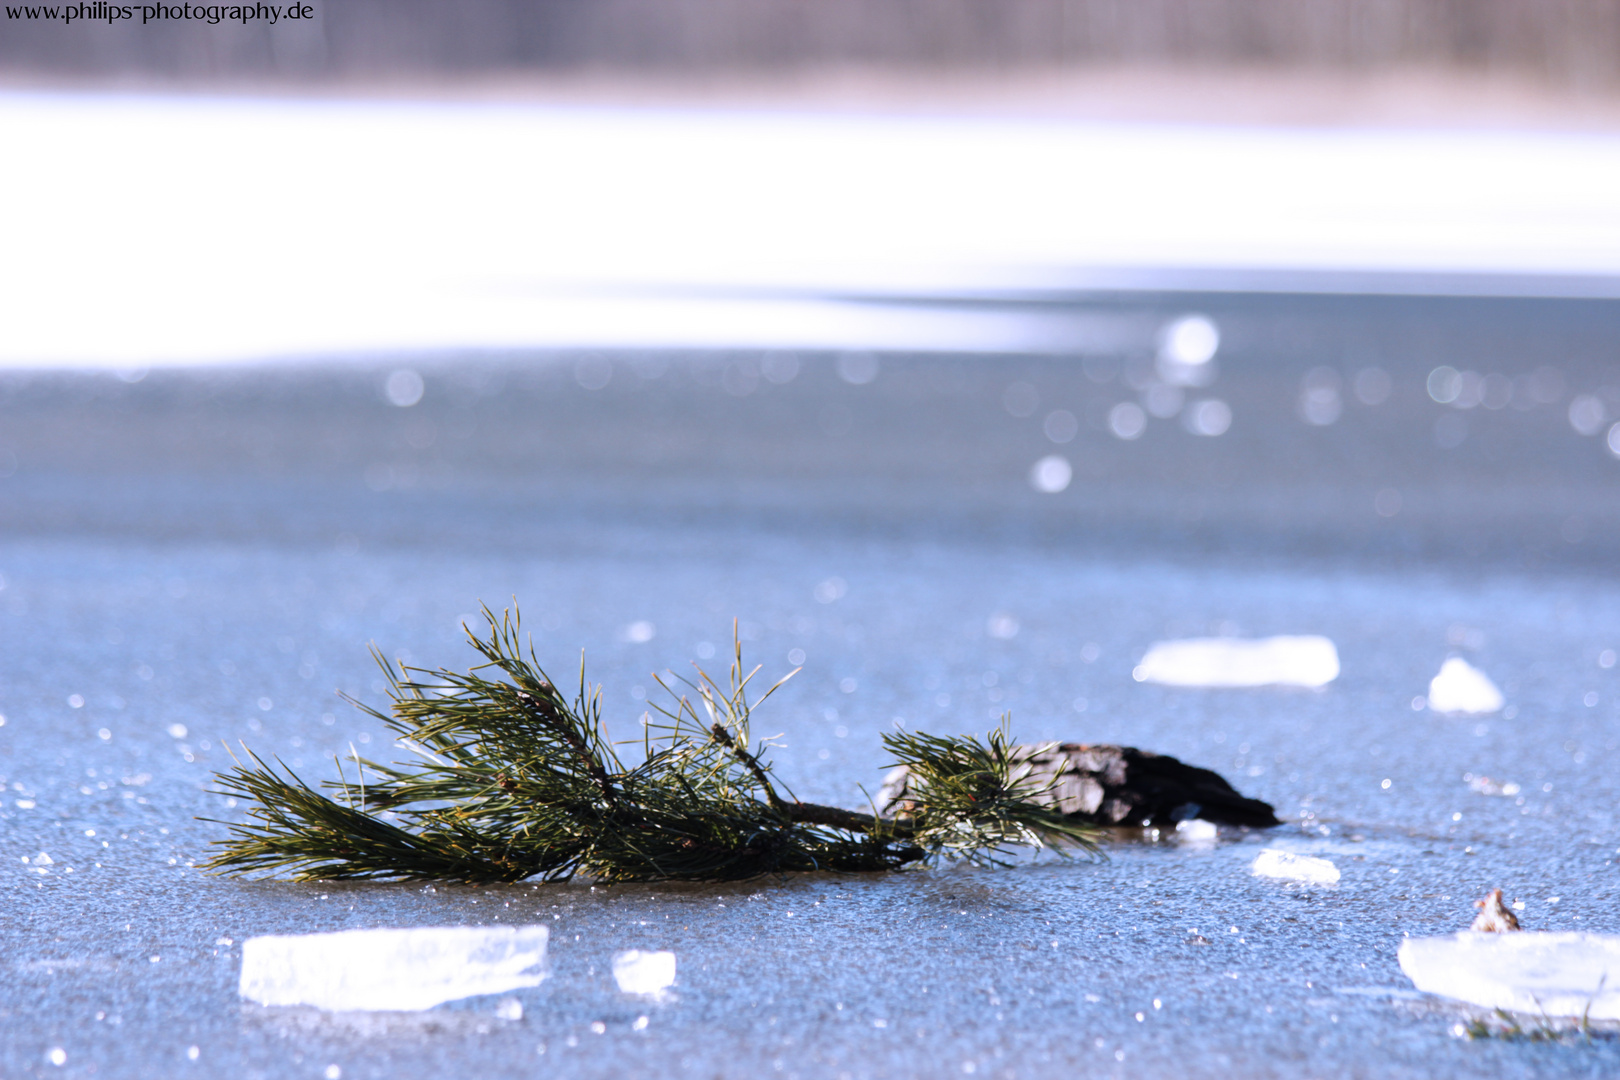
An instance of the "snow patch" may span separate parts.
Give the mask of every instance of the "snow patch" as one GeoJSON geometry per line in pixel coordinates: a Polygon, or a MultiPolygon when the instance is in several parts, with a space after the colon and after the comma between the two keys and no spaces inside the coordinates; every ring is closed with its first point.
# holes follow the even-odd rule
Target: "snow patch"
{"type": "Polygon", "coordinates": [[[1295,854],[1276,849],[1264,849],[1252,864],[1251,870],[1254,876],[1313,884],[1334,884],[1340,880],[1340,872],[1332,861],[1322,858],[1295,854]]]}
{"type": "Polygon", "coordinates": [[[1401,968],[1418,989],[1487,1008],[1558,1017],[1588,1016],[1592,1019],[1620,1020],[1620,935],[1529,932],[1483,933],[1465,931],[1447,937],[1406,939],[1397,954],[1401,968]]]}
{"type": "Polygon", "coordinates": [[[544,967],[549,930],[543,925],[509,927],[460,927],[360,930],[304,935],[254,936],[243,943],[240,996],[264,1005],[303,1005],[331,1011],[423,1010],[451,1000],[536,986],[546,977],[544,967]]]}
{"type": "Polygon", "coordinates": [[[1321,687],[1337,678],[1341,669],[1334,642],[1323,636],[1301,635],[1257,639],[1205,638],[1164,641],[1153,644],[1132,674],[1137,681],[1189,687],[1253,687],[1271,685],[1321,687]]]}
{"type": "Polygon", "coordinates": [[[1447,659],[1429,685],[1428,706],[1436,712],[1460,714],[1487,714],[1501,710],[1505,698],[1489,677],[1462,658],[1454,657],[1447,659]]]}

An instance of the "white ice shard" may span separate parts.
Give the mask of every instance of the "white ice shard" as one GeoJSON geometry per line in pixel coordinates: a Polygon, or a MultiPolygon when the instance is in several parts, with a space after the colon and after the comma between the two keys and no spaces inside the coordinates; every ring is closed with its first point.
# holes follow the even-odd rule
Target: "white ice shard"
{"type": "Polygon", "coordinates": [[[361,930],[317,934],[260,936],[244,941],[239,993],[243,998],[266,1005],[304,1005],[332,1011],[422,1010],[455,999],[537,986],[544,979],[548,929],[544,924],[512,927],[455,927],[361,930]]]}
{"type": "Polygon", "coordinates": [[[1592,1019],[1620,1020],[1620,935],[1531,932],[1481,933],[1464,931],[1448,937],[1414,938],[1403,941],[1398,954],[1400,966],[1418,989],[1483,1007],[1555,1017],[1588,1016],[1592,1019]]]}
{"type": "Polygon", "coordinates": [[[653,951],[629,950],[615,954],[612,963],[613,976],[621,992],[639,995],[658,995],[674,984],[676,974],[676,955],[669,951],[653,951]]]}
{"type": "Polygon", "coordinates": [[[1317,634],[1256,639],[1206,638],[1163,641],[1152,645],[1132,674],[1137,681],[1189,687],[1251,687],[1271,685],[1322,687],[1339,676],[1340,662],[1333,641],[1317,634]]]}
{"type": "Polygon", "coordinates": [[[1504,697],[1489,677],[1460,657],[1451,657],[1444,661],[1439,672],[1431,681],[1427,700],[1430,708],[1441,713],[1470,714],[1494,713],[1504,706],[1504,697]]]}
{"type": "Polygon", "coordinates": [[[1264,849],[1251,866],[1252,875],[1256,876],[1312,884],[1334,884],[1340,880],[1340,872],[1333,862],[1323,858],[1296,854],[1276,849],[1264,849]]]}

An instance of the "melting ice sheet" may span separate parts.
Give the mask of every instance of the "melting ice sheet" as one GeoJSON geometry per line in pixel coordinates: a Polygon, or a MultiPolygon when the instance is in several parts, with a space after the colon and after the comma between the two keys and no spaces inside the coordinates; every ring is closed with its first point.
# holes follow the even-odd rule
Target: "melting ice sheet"
{"type": "Polygon", "coordinates": [[[462,927],[362,930],[306,935],[259,936],[244,941],[240,996],[264,1005],[304,1005],[332,1011],[422,1010],[455,999],[534,986],[543,981],[548,929],[542,925],[510,927],[462,927]]]}
{"type": "Polygon", "coordinates": [[[1430,709],[1444,713],[1477,714],[1495,713],[1504,706],[1504,696],[1487,675],[1460,657],[1447,658],[1430,684],[1428,698],[1430,709]]]}
{"type": "Polygon", "coordinates": [[[1620,1020],[1620,936],[1577,933],[1510,932],[1493,934],[1465,931],[1449,937],[1407,939],[1397,954],[1401,968],[1419,989],[1484,1007],[1549,1016],[1620,1020]]]}
{"type": "Polygon", "coordinates": [[[1251,687],[1273,685],[1320,687],[1336,679],[1341,670],[1334,642],[1320,635],[1275,636],[1263,639],[1205,638],[1158,642],[1152,645],[1132,674],[1137,681],[1189,687],[1251,687]]]}

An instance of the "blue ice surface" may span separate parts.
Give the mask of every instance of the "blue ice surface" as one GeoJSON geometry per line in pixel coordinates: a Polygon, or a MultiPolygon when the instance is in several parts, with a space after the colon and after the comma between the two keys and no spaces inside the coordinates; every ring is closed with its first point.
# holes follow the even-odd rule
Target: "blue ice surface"
{"type": "Polygon", "coordinates": [[[13,374],[0,381],[0,436],[19,464],[0,484],[0,748],[4,979],[0,993],[0,1071],[8,1075],[341,1075],[1044,1076],[1594,1076],[1620,1070],[1620,1045],[1473,1043],[1450,1034],[1466,1009],[1412,994],[1395,961],[1401,939],[1465,927],[1475,898],[1500,885],[1531,929],[1620,932],[1616,892],[1620,755],[1619,614],[1613,493],[1620,462],[1568,425],[1568,400],[1609,384],[1580,348],[1612,332],[1608,310],[1278,306],[1224,311],[1220,395],[1233,406],[1233,430],[1212,440],[1157,419],[1137,442],[1118,441],[1096,419],[1129,398],[1129,358],[1085,372],[1075,359],[887,357],[870,384],[840,382],[833,357],[806,354],[793,382],[724,378],[747,354],[616,355],[606,388],[581,387],[572,355],[394,359],[371,365],[114,375],[13,374]],[[315,780],[333,777],[332,754],[386,755],[382,727],[334,697],[334,689],[381,702],[367,643],[417,664],[467,666],[460,619],[515,597],[551,672],[602,683],[610,732],[635,738],[655,670],[725,662],[733,625],[765,678],[804,668],[758,715],[759,734],[781,734],[776,768],[800,798],[859,807],[882,779],[879,734],[893,726],[981,733],[1009,711],[1017,738],[1126,742],[1219,770],[1245,793],[1271,801],[1287,824],[1202,846],[1122,839],[1097,863],[1044,858],[1002,871],[949,867],[881,877],[805,875],[712,886],[296,884],[208,877],[195,868],[239,810],[207,790],[238,740],[315,780]],[[552,975],[519,998],[522,1018],[481,997],[420,1013],[359,1016],[251,1006],[236,997],[241,942],[249,936],[361,927],[550,924],[552,975]],[[1322,633],[1337,643],[1344,674],[1324,690],[1192,690],[1135,683],[1130,671],[1150,643],[1169,637],[1322,633]],[[1565,384],[1558,402],[1467,412],[1433,403],[1422,388],[1438,342],[1513,377],[1555,363],[1565,384]],[[1513,715],[1455,718],[1413,708],[1440,663],[1461,654],[1501,685],[1513,715]],[[626,949],[673,950],[680,977],[665,1000],[627,999],[613,985],[611,957],[626,949]],[[1333,859],[1344,877],[1328,889],[1254,878],[1248,867],[1265,846],[1333,859]],[[1324,427],[1300,419],[1300,381],[1327,356],[1343,376],[1343,416],[1324,427]],[[1029,487],[1030,464],[1054,452],[1074,462],[1075,483],[1051,496],[1029,487]],[[420,367],[428,391],[416,407],[390,406],[379,389],[399,365],[420,367]],[[1365,406],[1350,396],[1356,371],[1377,363],[1394,376],[1389,401],[1365,406]],[[1073,442],[1053,444],[1041,420],[1061,407],[1082,421],[1073,442]],[[1035,413],[1010,415],[1005,390],[1016,381],[1038,390],[1035,413]],[[1468,426],[1460,446],[1436,443],[1435,422],[1456,415],[1468,426]],[[1377,493],[1399,490],[1399,513],[1376,513],[1377,493]]]}

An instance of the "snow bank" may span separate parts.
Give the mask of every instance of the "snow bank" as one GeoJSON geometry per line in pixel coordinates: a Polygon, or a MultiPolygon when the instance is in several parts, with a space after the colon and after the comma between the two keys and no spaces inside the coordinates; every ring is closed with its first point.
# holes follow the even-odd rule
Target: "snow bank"
{"type": "Polygon", "coordinates": [[[1465,931],[1448,937],[1407,939],[1397,954],[1401,968],[1418,989],[1488,1008],[1560,1017],[1620,1020],[1620,935],[1526,932],[1480,933],[1465,931]]]}
{"type": "Polygon", "coordinates": [[[456,999],[535,986],[542,982],[549,929],[542,925],[511,927],[466,927],[360,930],[321,934],[261,936],[244,941],[239,995],[264,1005],[304,1005],[334,1011],[421,1010],[456,999]]]}
{"type": "Polygon", "coordinates": [[[1431,709],[1444,713],[1475,714],[1494,713],[1503,707],[1505,698],[1489,677],[1462,658],[1454,657],[1447,659],[1429,685],[1428,704],[1431,709]]]}
{"type": "Polygon", "coordinates": [[[1250,687],[1270,685],[1321,687],[1336,679],[1341,670],[1334,642],[1319,635],[1269,637],[1262,639],[1207,638],[1166,641],[1153,644],[1132,674],[1137,681],[1189,687],[1250,687]]]}
{"type": "Polygon", "coordinates": [[[1312,884],[1334,884],[1340,880],[1340,870],[1329,860],[1317,857],[1298,855],[1276,849],[1264,849],[1252,864],[1251,870],[1254,876],[1293,881],[1312,884]]]}

